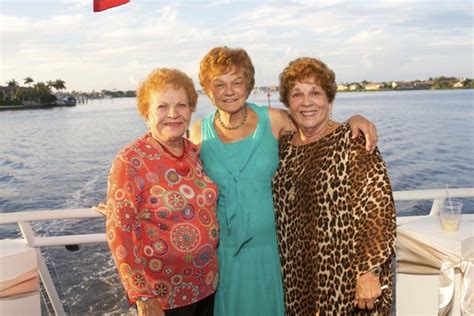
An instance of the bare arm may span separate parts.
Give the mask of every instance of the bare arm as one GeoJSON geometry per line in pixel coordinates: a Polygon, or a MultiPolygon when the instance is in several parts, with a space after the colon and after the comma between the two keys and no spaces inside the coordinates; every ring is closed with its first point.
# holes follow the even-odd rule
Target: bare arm
{"type": "Polygon", "coordinates": [[[165,314],[160,305],[158,300],[154,298],[146,301],[137,301],[137,311],[139,316],[165,316],[165,314]]]}
{"type": "Polygon", "coordinates": [[[199,120],[192,124],[192,125],[189,130],[189,140],[193,143],[200,148],[201,142],[202,142],[201,127],[201,120],[199,120]]]}
{"type": "MultiPolygon", "coordinates": [[[[351,128],[352,132],[352,139],[356,139],[360,131],[364,134],[366,141],[366,151],[373,152],[376,147],[378,141],[377,136],[377,130],[374,124],[362,116],[360,115],[354,115],[347,120],[351,128]]],[[[284,134],[294,132],[296,128],[287,111],[282,109],[269,108],[269,113],[270,121],[272,129],[272,133],[277,140],[284,134]]]]}
{"type": "Polygon", "coordinates": [[[296,130],[296,128],[291,120],[287,111],[281,109],[269,108],[269,117],[273,135],[278,141],[281,136],[287,133],[290,133],[296,130]]]}
{"type": "Polygon", "coordinates": [[[355,303],[362,309],[367,308],[372,310],[375,299],[381,295],[382,291],[378,273],[387,275],[394,250],[396,229],[395,210],[391,187],[386,168],[381,156],[377,149],[371,155],[364,150],[363,137],[359,136],[356,140],[352,139],[349,146],[350,170],[351,193],[353,204],[354,212],[359,217],[355,236],[357,253],[356,262],[359,273],[356,284],[356,290],[355,303]],[[384,268],[384,272],[379,271],[384,268]],[[373,272],[379,270],[377,274],[373,272]]]}
{"type": "Polygon", "coordinates": [[[377,145],[378,139],[377,134],[377,130],[374,124],[361,115],[354,115],[347,120],[351,128],[352,134],[352,140],[357,139],[360,130],[364,134],[366,142],[366,150],[370,152],[374,151],[377,145]]]}

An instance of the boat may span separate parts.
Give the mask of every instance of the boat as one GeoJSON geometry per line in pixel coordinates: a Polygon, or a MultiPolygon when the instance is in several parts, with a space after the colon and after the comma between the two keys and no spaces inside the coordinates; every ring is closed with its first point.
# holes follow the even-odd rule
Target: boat
{"type": "Polygon", "coordinates": [[[58,106],[74,106],[77,104],[77,100],[73,96],[67,95],[68,96],[64,96],[60,98],[58,98],[58,100],[56,102],[58,106]]]}
{"type": "MultiPolygon", "coordinates": [[[[397,315],[436,315],[461,315],[461,308],[464,308],[464,315],[468,315],[474,307],[472,301],[467,306],[463,298],[469,300],[470,290],[474,290],[474,280],[474,210],[469,210],[470,214],[463,215],[460,232],[451,233],[441,231],[439,223],[439,207],[447,197],[446,189],[398,191],[393,192],[395,201],[433,200],[429,215],[417,216],[397,216],[397,269],[395,305],[397,315]],[[436,264],[423,262],[423,252],[410,248],[414,241],[422,250],[436,248],[439,258],[449,260],[454,275],[449,286],[452,291],[438,301],[439,286],[438,282],[440,271],[436,264]],[[412,251],[416,258],[400,255],[408,249],[412,251]],[[419,270],[413,273],[413,267],[419,270]],[[469,277],[473,278],[470,282],[469,277]]],[[[47,295],[43,296],[53,308],[56,315],[67,315],[64,307],[46,264],[46,260],[41,252],[41,248],[57,246],[71,246],[102,243],[106,242],[104,232],[63,236],[36,236],[31,226],[31,222],[81,219],[88,218],[102,220],[103,215],[94,208],[83,208],[5,213],[0,213],[0,225],[18,224],[23,238],[14,240],[0,240],[0,264],[9,261],[1,270],[0,277],[5,278],[5,270],[24,281],[28,272],[33,274],[37,270],[43,286],[47,295]],[[29,267],[25,267],[26,260],[31,260],[29,267]],[[9,258],[9,251],[14,254],[9,258]],[[18,271],[23,269],[28,271],[18,271]]],[[[0,315],[40,315],[39,307],[40,301],[39,286],[33,291],[5,299],[0,297],[0,315]]],[[[449,198],[474,198],[474,188],[449,189],[449,198]]],[[[2,286],[14,279],[11,275],[8,280],[0,279],[0,294],[2,286]]],[[[440,262],[443,266],[441,270],[446,271],[446,262],[440,262]]],[[[99,315],[109,311],[97,311],[99,315]]]]}

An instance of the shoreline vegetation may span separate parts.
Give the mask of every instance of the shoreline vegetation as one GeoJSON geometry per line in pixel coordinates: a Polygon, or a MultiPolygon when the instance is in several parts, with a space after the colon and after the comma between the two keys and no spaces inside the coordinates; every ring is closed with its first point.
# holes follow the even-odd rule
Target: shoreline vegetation
{"type": "MultiPolygon", "coordinates": [[[[8,81],[6,86],[0,86],[0,110],[45,109],[60,106],[74,106],[78,103],[88,103],[88,100],[95,99],[136,97],[135,91],[131,90],[124,91],[118,90],[106,90],[87,92],[74,91],[67,93],[62,91],[66,89],[65,81],[58,79],[44,83],[40,82],[35,83],[31,77],[25,77],[24,82],[25,86],[20,86],[15,79],[8,81]]],[[[380,82],[372,82],[364,80],[360,82],[350,82],[338,84],[337,92],[366,92],[389,91],[424,90],[465,89],[474,89],[474,80],[469,78],[461,78],[440,76],[426,80],[402,81],[380,82]]],[[[266,94],[269,99],[273,93],[278,93],[278,86],[262,86],[253,88],[252,94],[266,94]]],[[[202,90],[198,90],[198,94],[203,94],[202,90]]]]}
{"type": "Polygon", "coordinates": [[[61,92],[66,89],[65,81],[61,79],[51,80],[47,82],[36,82],[30,77],[26,77],[24,80],[24,86],[20,86],[18,82],[14,79],[6,82],[7,86],[0,86],[0,110],[31,109],[40,109],[58,106],[72,106],[76,105],[77,101],[72,95],[61,92]],[[54,94],[52,89],[56,90],[54,94]]]}

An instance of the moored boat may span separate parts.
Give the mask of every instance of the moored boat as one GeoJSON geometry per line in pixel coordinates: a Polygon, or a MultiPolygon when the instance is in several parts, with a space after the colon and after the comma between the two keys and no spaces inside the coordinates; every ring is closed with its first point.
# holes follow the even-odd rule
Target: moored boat
{"type": "Polygon", "coordinates": [[[73,96],[67,95],[68,96],[64,96],[58,99],[57,104],[57,105],[62,106],[74,106],[77,104],[77,100],[73,96]]]}

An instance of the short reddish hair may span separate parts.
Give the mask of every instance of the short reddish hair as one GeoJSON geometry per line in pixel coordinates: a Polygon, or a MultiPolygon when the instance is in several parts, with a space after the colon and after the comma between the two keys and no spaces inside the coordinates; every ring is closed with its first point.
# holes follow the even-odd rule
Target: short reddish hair
{"type": "Polygon", "coordinates": [[[245,50],[241,48],[230,48],[226,46],[214,47],[205,55],[201,61],[200,66],[199,77],[200,83],[203,88],[205,93],[209,95],[209,86],[213,77],[223,74],[226,74],[234,68],[243,70],[244,78],[248,90],[247,93],[247,97],[253,89],[255,84],[255,69],[249,56],[245,50]]]}
{"type": "Polygon", "coordinates": [[[335,73],[324,63],[317,58],[303,57],[302,58],[298,58],[290,62],[288,66],[283,70],[279,77],[280,81],[279,86],[280,100],[285,106],[289,107],[289,99],[288,101],[289,94],[297,82],[304,82],[310,80],[314,80],[315,83],[321,86],[330,102],[334,101],[337,90],[337,85],[335,79],[335,73]]]}
{"type": "Polygon", "coordinates": [[[196,107],[198,96],[192,79],[183,72],[177,69],[161,68],[157,68],[150,73],[145,80],[141,82],[137,90],[137,104],[138,110],[141,116],[145,117],[148,115],[150,95],[153,93],[163,91],[166,85],[172,85],[176,88],[184,88],[191,108],[191,111],[194,112],[196,107]]]}

